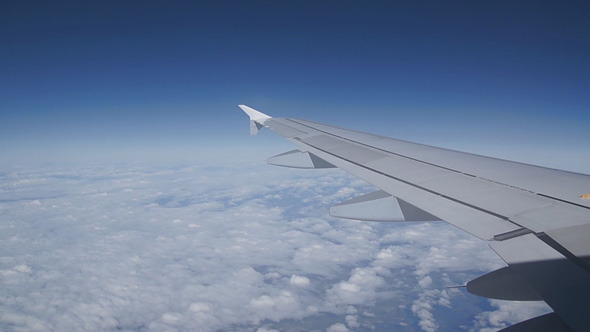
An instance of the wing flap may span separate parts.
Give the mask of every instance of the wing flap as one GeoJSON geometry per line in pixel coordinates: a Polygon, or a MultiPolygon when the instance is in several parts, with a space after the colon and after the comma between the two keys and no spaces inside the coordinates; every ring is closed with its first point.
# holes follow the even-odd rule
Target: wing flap
{"type": "Polygon", "coordinates": [[[510,218],[516,222],[536,232],[546,232],[555,229],[574,226],[586,225],[590,223],[590,213],[587,209],[571,205],[557,201],[552,201],[548,200],[550,204],[528,211],[519,214],[510,218]]]}
{"type": "Polygon", "coordinates": [[[580,260],[580,264],[585,265],[587,270],[590,271],[590,246],[588,240],[590,237],[590,225],[586,224],[577,226],[566,227],[549,231],[545,234],[562,246],[580,260]]]}

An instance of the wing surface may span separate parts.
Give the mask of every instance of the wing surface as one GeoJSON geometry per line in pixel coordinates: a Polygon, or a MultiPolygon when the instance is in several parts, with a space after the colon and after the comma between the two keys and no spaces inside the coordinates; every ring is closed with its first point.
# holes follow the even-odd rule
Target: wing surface
{"type": "MultiPolygon", "coordinates": [[[[472,289],[484,289],[487,297],[502,298],[506,285],[501,280],[519,280],[512,285],[523,285],[523,299],[542,298],[554,311],[552,318],[573,331],[590,331],[590,200],[585,196],[590,190],[590,176],[429,146],[345,129],[300,119],[274,118],[245,106],[239,105],[257,126],[271,129],[296,145],[300,153],[289,152],[290,159],[299,156],[322,161],[327,165],[340,168],[372,184],[397,200],[379,199],[383,202],[395,202],[402,203],[396,209],[397,216],[390,220],[398,220],[409,207],[448,222],[486,241],[505,260],[509,267],[505,272],[474,280],[472,289]]],[[[357,219],[359,207],[362,215],[362,205],[371,198],[361,198],[354,201],[357,219]]],[[[280,155],[274,157],[273,164],[290,163],[280,155]]],[[[512,327],[512,332],[521,327],[526,329],[527,324],[521,323],[512,327]]],[[[388,220],[387,216],[379,216],[383,220],[388,220]]],[[[530,325],[539,323],[533,319],[530,325]]]]}

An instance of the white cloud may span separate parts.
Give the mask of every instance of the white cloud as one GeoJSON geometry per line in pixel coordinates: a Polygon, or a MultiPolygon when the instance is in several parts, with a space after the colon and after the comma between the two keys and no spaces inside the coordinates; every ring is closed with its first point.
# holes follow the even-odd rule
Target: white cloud
{"type": "Polygon", "coordinates": [[[198,312],[209,311],[210,309],[209,305],[205,304],[207,303],[194,302],[196,303],[192,303],[189,307],[190,310],[194,312],[198,312]]]}
{"type": "Polygon", "coordinates": [[[296,275],[292,275],[290,279],[290,284],[294,285],[298,287],[305,287],[309,286],[310,282],[309,278],[302,276],[296,275]]]}
{"type": "Polygon", "coordinates": [[[433,308],[431,304],[431,299],[428,293],[423,293],[419,299],[415,300],[411,308],[413,313],[419,318],[418,324],[424,332],[432,332],[437,331],[438,325],[434,316],[431,312],[433,308]]]}
{"type": "Polygon", "coordinates": [[[256,328],[256,332],[279,332],[279,330],[269,328],[265,327],[261,327],[257,329],[256,328]]]}
{"type": "Polygon", "coordinates": [[[355,329],[353,328],[357,328],[361,325],[358,322],[357,317],[353,315],[347,315],[345,316],[346,324],[349,328],[355,329]]]}
{"type": "MultiPolygon", "coordinates": [[[[435,317],[433,309],[451,307],[456,310],[468,310],[466,318],[476,314],[469,305],[464,309],[453,298],[455,293],[440,290],[447,286],[458,284],[501,265],[501,261],[481,242],[443,223],[391,224],[331,219],[326,212],[330,205],[373,190],[369,186],[339,171],[308,172],[240,165],[172,167],[99,165],[86,168],[21,169],[7,174],[0,184],[0,196],[16,193],[18,199],[3,201],[0,219],[0,330],[49,331],[80,330],[190,330],[197,326],[203,331],[230,330],[285,330],[281,324],[293,324],[335,331],[374,326],[378,322],[387,326],[419,325],[425,331],[434,330],[442,317],[435,317]],[[410,303],[411,312],[403,305],[410,303]]],[[[506,316],[503,304],[497,311],[483,313],[476,322],[480,326],[499,326],[518,317],[506,316]]]]}
{"type": "Polygon", "coordinates": [[[432,279],[430,276],[426,276],[421,279],[420,279],[418,283],[419,287],[425,288],[429,288],[432,284],[432,279]]]}
{"type": "Polygon", "coordinates": [[[440,292],[440,296],[438,300],[438,305],[449,308],[451,308],[451,304],[449,291],[445,290],[444,290],[440,292]]]}
{"type": "Polygon", "coordinates": [[[374,303],[377,297],[377,292],[378,288],[384,285],[384,281],[382,277],[378,276],[375,267],[369,267],[365,268],[354,268],[348,280],[339,282],[326,291],[326,305],[333,310],[340,311],[335,308],[342,308],[351,305],[370,305],[374,303]]]}
{"type": "Polygon", "coordinates": [[[544,302],[524,302],[512,301],[490,300],[491,304],[498,309],[491,311],[486,311],[477,315],[475,324],[471,331],[494,331],[525,320],[548,313],[552,311],[544,302]]]}
{"type": "Polygon", "coordinates": [[[326,332],[348,332],[349,330],[345,325],[341,323],[337,323],[337,324],[332,325],[326,329],[326,332]]]}

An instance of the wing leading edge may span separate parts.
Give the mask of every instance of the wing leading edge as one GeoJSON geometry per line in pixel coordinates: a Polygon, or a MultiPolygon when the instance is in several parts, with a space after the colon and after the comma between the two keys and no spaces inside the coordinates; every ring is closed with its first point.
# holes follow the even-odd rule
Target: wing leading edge
{"type": "Polygon", "coordinates": [[[541,326],[553,331],[590,331],[590,254],[590,200],[584,198],[585,193],[590,190],[590,176],[460,152],[358,132],[305,120],[285,118],[274,118],[244,105],[239,106],[250,118],[252,135],[265,126],[295,144],[299,149],[269,158],[269,164],[305,168],[338,167],[378,187],[381,191],[339,204],[330,210],[335,216],[366,220],[397,221],[423,220],[427,217],[444,220],[488,242],[491,248],[507,263],[507,267],[474,280],[468,284],[468,290],[475,294],[491,298],[510,300],[544,300],[555,312],[523,322],[505,329],[510,332],[536,330],[541,326]]]}

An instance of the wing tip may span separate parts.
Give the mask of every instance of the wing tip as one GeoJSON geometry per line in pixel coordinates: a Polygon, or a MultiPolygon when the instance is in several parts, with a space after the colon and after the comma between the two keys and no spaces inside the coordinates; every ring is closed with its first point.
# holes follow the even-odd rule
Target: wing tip
{"type": "Polygon", "coordinates": [[[268,115],[254,109],[248,106],[241,104],[237,106],[239,107],[249,116],[251,121],[262,122],[262,123],[266,120],[272,118],[272,117],[268,115]]]}

